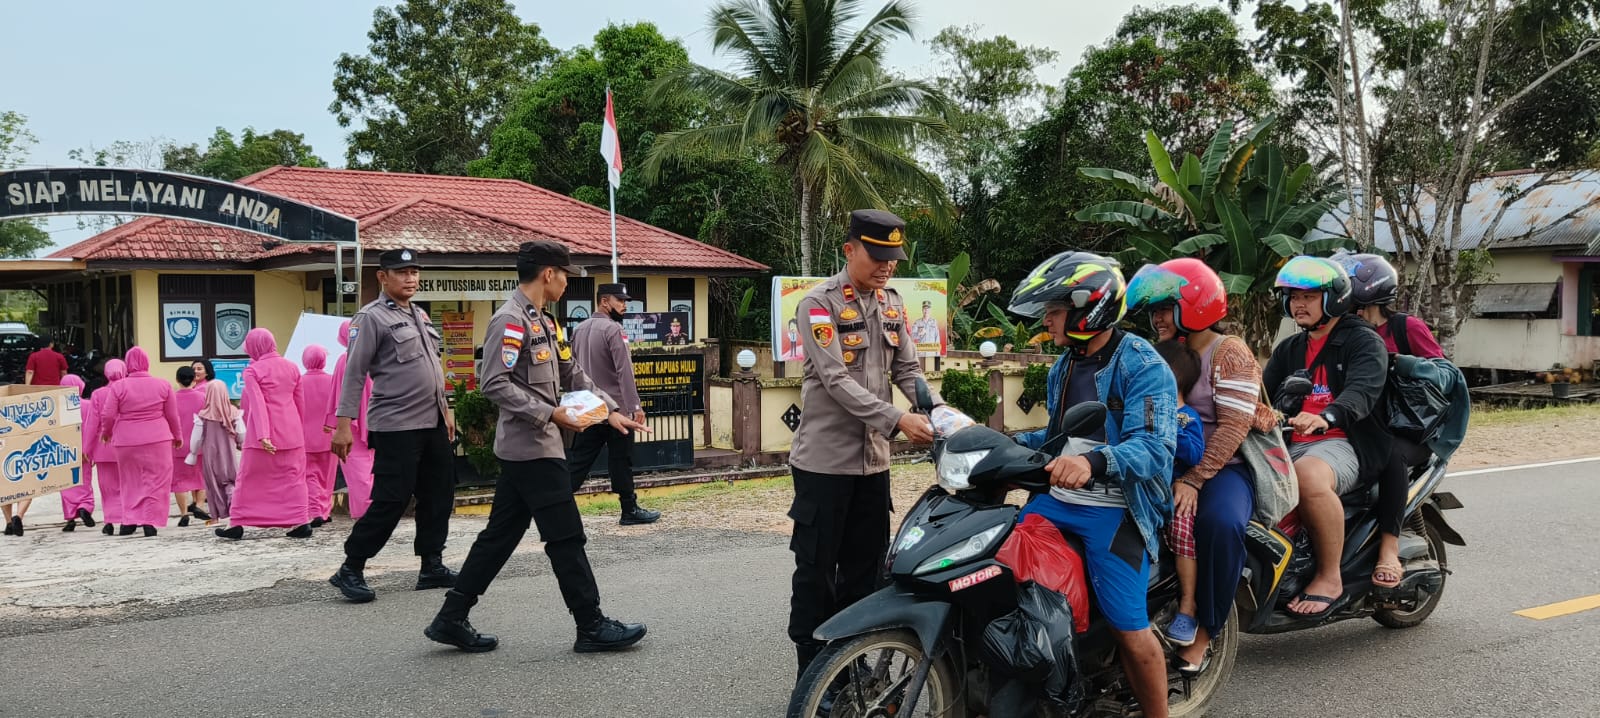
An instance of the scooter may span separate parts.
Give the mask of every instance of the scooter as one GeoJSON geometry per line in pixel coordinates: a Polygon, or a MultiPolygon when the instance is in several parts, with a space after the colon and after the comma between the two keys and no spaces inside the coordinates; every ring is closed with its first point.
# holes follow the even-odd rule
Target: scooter
{"type": "MultiPolygon", "coordinates": [[[[1340,563],[1344,591],[1326,616],[1306,617],[1287,610],[1287,606],[1315,573],[1308,532],[1298,528],[1294,512],[1273,528],[1254,521],[1246,528],[1246,576],[1237,594],[1235,614],[1248,634],[1270,634],[1301,630],[1346,620],[1369,617],[1388,628],[1409,628],[1421,624],[1439,606],[1449,573],[1445,545],[1465,546],[1464,538],[1445,521],[1444,511],[1463,507],[1455,495],[1438,490],[1447,471],[1448,463],[1431,454],[1425,463],[1412,468],[1399,544],[1404,577],[1392,590],[1372,585],[1370,578],[1377,559],[1379,536],[1376,508],[1378,486],[1364,486],[1341,497],[1346,517],[1345,543],[1340,563]]],[[[1273,404],[1284,416],[1294,415],[1312,388],[1309,379],[1298,375],[1287,378],[1273,404]]]]}
{"type": "MultiPolygon", "coordinates": [[[[907,513],[887,555],[888,585],[835,615],[816,629],[815,638],[829,642],[797,682],[787,713],[791,718],[887,718],[891,716],[937,716],[944,718],[997,714],[990,704],[992,689],[1008,681],[1005,674],[984,658],[983,635],[990,623],[1017,610],[1021,591],[1012,568],[995,559],[1016,526],[1020,507],[1004,502],[1011,488],[1037,493],[1049,490],[1049,474],[1043,469],[1056,454],[1028,449],[989,427],[974,425],[936,439],[932,454],[939,478],[907,513]]],[[[1088,632],[1073,635],[1070,673],[1073,701],[1042,702],[1039,713],[1052,716],[1128,716],[1134,709],[1133,693],[1117,655],[1115,634],[1096,610],[1091,609],[1088,632]]],[[[1196,678],[1169,672],[1171,716],[1199,717],[1230,675],[1238,642],[1238,621],[1232,617],[1212,643],[1212,665],[1196,678]]],[[[1176,612],[1179,590],[1171,559],[1165,558],[1152,570],[1148,602],[1153,625],[1164,625],[1176,612]]],[[[1063,437],[1086,436],[1105,422],[1106,408],[1097,402],[1073,406],[1063,417],[1063,437]]],[[[933,409],[924,385],[918,387],[918,408],[926,413],[933,409]]],[[[1169,660],[1176,649],[1157,631],[1169,660]]],[[[1068,535],[1067,542],[1081,556],[1083,547],[1068,535]]]]}

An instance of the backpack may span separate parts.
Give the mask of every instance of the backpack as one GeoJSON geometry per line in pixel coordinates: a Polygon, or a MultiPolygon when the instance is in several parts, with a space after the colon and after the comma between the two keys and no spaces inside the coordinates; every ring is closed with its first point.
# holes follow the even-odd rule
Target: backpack
{"type": "MultiPolygon", "coordinates": [[[[1449,407],[1449,402],[1442,388],[1430,380],[1406,375],[1400,371],[1400,363],[1391,357],[1384,400],[1387,409],[1389,429],[1393,434],[1421,446],[1432,440],[1445,420],[1449,407]]],[[[1392,328],[1398,319],[1398,330],[1391,329],[1390,335],[1395,341],[1397,354],[1412,356],[1409,341],[1409,315],[1396,312],[1388,318],[1392,328]]]]}

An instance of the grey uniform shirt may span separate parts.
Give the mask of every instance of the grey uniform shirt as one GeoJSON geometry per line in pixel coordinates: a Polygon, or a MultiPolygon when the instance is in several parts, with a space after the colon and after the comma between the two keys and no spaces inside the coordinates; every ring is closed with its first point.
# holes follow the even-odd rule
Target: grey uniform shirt
{"type": "Polygon", "coordinates": [[[631,415],[642,408],[636,385],[631,355],[621,325],[603,312],[597,312],[574,329],[572,343],[576,362],[586,375],[601,389],[618,402],[624,414],[631,415]]]}
{"type": "Polygon", "coordinates": [[[479,372],[481,392],[499,408],[494,454],[504,461],[519,461],[566,457],[559,426],[550,417],[558,407],[563,391],[591,390],[613,411],[618,410],[616,402],[595,385],[574,361],[563,330],[553,317],[538,310],[520,290],[513,290],[507,300],[491,318],[484,342],[479,372]]]}
{"type": "Polygon", "coordinates": [[[348,337],[347,362],[337,410],[337,417],[354,419],[358,417],[365,379],[370,375],[373,385],[367,420],[369,431],[403,431],[436,428],[449,411],[444,388],[445,382],[440,357],[441,338],[427,314],[416,306],[403,307],[387,296],[380,294],[379,298],[361,308],[351,320],[348,337]]]}
{"type": "MultiPolygon", "coordinates": [[[[915,380],[923,375],[908,329],[903,301],[895,290],[858,290],[851,286],[847,273],[841,272],[813,288],[800,301],[796,316],[804,347],[801,421],[790,453],[790,465],[809,472],[844,475],[864,475],[889,470],[890,439],[905,411],[892,405],[891,385],[898,386],[905,397],[915,400],[915,380]]],[[[943,401],[935,394],[935,403],[943,401]]]]}

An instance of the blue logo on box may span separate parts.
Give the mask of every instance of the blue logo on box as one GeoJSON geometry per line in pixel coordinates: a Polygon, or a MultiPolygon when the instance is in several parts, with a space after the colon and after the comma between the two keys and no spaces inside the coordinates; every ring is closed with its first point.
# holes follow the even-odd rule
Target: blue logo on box
{"type": "Polygon", "coordinates": [[[24,429],[28,429],[42,418],[53,413],[55,408],[52,397],[45,396],[40,398],[21,402],[0,408],[0,416],[18,425],[24,429]]]}
{"type": "Polygon", "coordinates": [[[3,473],[6,479],[12,482],[19,482],[29,474],[34,474],[37,479],[44,480],[52,469],[77,463],[79,459],[79,451],[63,444],[46,434],[25,449],[9,453],[3,460],[3,473]]]}

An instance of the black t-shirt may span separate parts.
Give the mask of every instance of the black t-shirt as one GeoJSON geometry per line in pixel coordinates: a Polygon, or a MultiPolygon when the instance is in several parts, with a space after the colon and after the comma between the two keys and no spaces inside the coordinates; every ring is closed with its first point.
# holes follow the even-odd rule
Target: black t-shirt
{"type": "MultiPolygon", "coordinates": [[[[1065,386],[1063,400],[1059,407],[1058,418],[1073,406],[1085,402],[1099,401],[1096,379],[1097,373],[1108,366],[1124,335],[1121,330],[1114,330],[1111,339],[1096,353],[1077,359],[1072,362],[1065,386]]],[[[1105,428],[1101,426],[1092,434],[1081,438],[1102,442],[1106,440],[1105,428]]]]}

